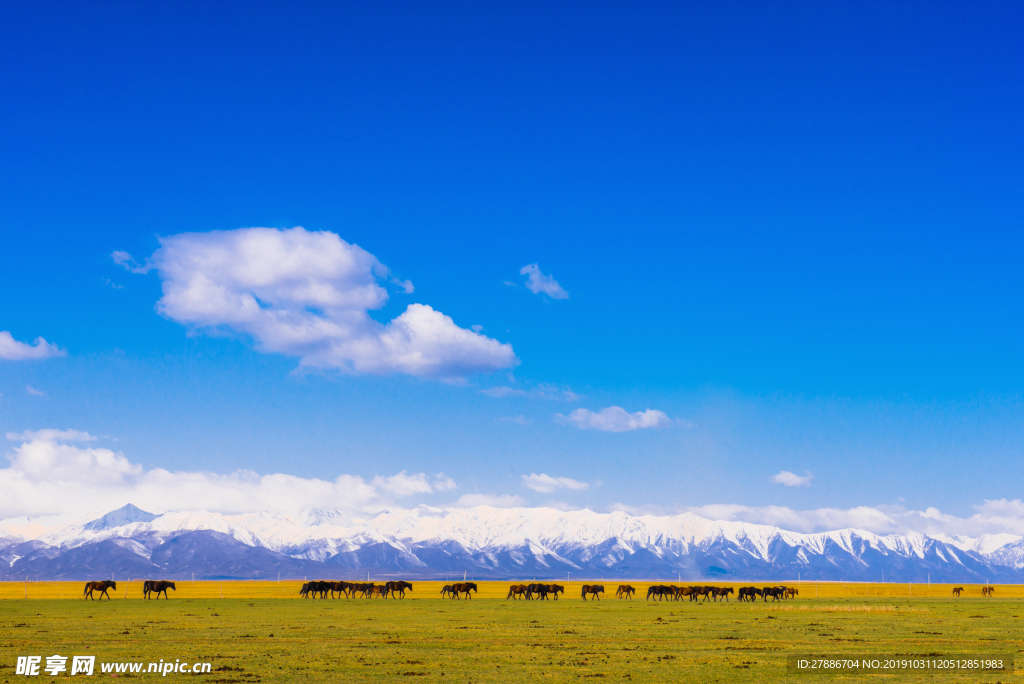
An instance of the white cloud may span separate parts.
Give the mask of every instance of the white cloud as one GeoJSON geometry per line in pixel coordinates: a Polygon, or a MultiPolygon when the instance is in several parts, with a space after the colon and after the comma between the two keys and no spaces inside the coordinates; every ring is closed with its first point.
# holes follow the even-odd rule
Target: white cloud
{"type": "Polygon", "coordinates": [[[62,356],[66,356],[66,351],[61,349],[56,345],[48,342],[42,337],[37,337],[33,346],[16,340],[9,331],[0,331],[0,359],[11,360],[28,360],[43,359],[62,356]]]}
{"type": "Polygon", "coordinates": [[[0,518],[78,513],[117,507],[129,502],[151,511],[204,509],[224,513],[241,513],[257,511],[292,512],[309,506],[367,513],[377,512],[398,498],[451,490],[457,486],[452,479],[441,474],[429,478],[424,474],[410,474],[405,471],[389,477],[378,476],[368,482],[361,477],[343,474],[332,480],[298,477],[279,473],[262,476],[252,471],[238,471],[228,474],[199,471],[170,471],[159,468],[147,470],[118,452],[102,447],[80,446],[74,442],[93,442],[96,438],[87,433],[71,430],[41,430],[19,434],[7,433],[8,439],[22,442],[9,453],[10,467],[0,470],[0,518]]]}
{"type": "Polygon", "coordinates": [[[499,386],[483,389],[480,393],[494,398],[517,397],[525,397],[562,400],[571,402],[579,400],[583,396],[574,393],[569,389],[561,390],[553,385],[541,383],[528,389],[499,386]]]}
{"type": "MultiPolygon", "coordinates": [[[[146,263],[157,269],[164,293],[157,305],[158,312],[169,319],[212,334],[230,331],[251,337],[260,351],[298,357],[302,367],[338,369],[346,373],[401,374],[452,380],[471,373],[509,368],[519,363],[510,345],[456,325],[451,318],[425,304],[410,304],[402,314],[385,324],[375,321],[367,312],[384,307],[389,293],[377,282],[391,274],[372,254],[330,232],[310,232],[300,227],[286,230],[259,228],[180,234],[160,239],[161,246],[146,263]]],[[[115,252],[115,262],[133,264],[125,253],[115,252]]],[[[395,281],[410,293],[412,282],[395,281]]]]}
{"type": "Polygon", "coordinates": [[[810,487],[814,478],[812,474],[805,470],[806,476],[800,476],[788,471],[782,471],[770,478],[773,483],[780,484],[791,487],[805,486],[810,487]]]}
{"type": "Polygon", "coordinates": [[[543,473],[541,474],[532,473],[531,475],[522,475],[523,485],[533,490],[543,493],[550,493],[560,489],[583,490],[589,489],[589,484],[567,477],[553,477],[543,473]]]}
{"type": "Polygon", "coordinates": [[[642,412],[630,413],[617,406],[612,406],[595,413],[587,409],[576,409],[567,416],[556,414],[556,421],[576,426],[581,429],[594,429],[613,432],[621,432],[647,428],[664,428],[669,427],[674,423],[663,411],[648,409],[642,412]]]}
{"type": "Polygon", "coordinates": [[[34,396],[38,396],[42,397],[46,396],[46,393],[33,387],[30,385],[26,385],[25,388],[27,393],[34,396]]]}
{"type": "Polygon", "coordinates": [[[503,398],[511,396],[527,396],[528,392],[524,390],[505,386],[499,386],[481,390],[480,393],[489,396],[497,398],[503,398]]]}
{"type": "Polygon", "coordinates": [[[542,273],[537,263],[522,266],[520,273],[528,276],[526,287],[535,294],[543,293],[554,299],[568,299],[569,295],[553,277],[542,273]]]}
{"type": "Polygon", "coordinates": [[[512,508],[525,506],[527,504],[526,500],[521,497],[514,495],[497,495],[475,494],[467,494],[462,496],[452,505],[458,508],[468,508],[478,506],[490,506],[496,508],[512,508]]]}

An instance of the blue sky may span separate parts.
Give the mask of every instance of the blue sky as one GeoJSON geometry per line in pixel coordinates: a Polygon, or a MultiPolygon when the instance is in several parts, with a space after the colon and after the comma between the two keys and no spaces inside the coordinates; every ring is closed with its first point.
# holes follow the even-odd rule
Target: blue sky
{"type": "MultiPolygon", "coordinates": [[[[67,353],[44,359],[0,360],[0,429],[13,435],[46,429],[81,430],[99,439],[17,436],[5,448],[12,457],[44,443],[117,452],[144,469],[228,474],[241,469],[329,480],[423,474],[428,485],[365,506],[492,502],[659,511],[727,504],[751,509],[717,513],[775,522],[767,506],[807,513],[805,528],[825,525],[813,510],[927,510],[965,518],[1019,497],[1024,430],[1021,280],[1024,159],[1023,12],[1016,4],[891,3],[487,4],[74,4],[0,7],[0,208],[0,329],[22,344],[41,336],[67,353]],[[269,348],[251,328],[157,309],[174,277],[157,268],[133,274],[111,256],[123,250],[143,266],[176,235],[259,227],[334,233],[384,266],[379,306],[359,311],[367,330],[384,327],[416,303],[450,317],[453,327],[515,351],[429,372],[409,372],[376,358],[361,370],[305,365],[296,344],[269,348]],[[661,413],[650,426],[618,432],[580,428],[609,407],[661,413]],[[532,264],[566,290],[566,299],[530,291],[523,268],[532,264]],[[795,487],[771,482],[783,470],[812,480],[795,487]],[[553,479],[538,492],[522,480],[533,473],[553,479]],[[439,472],[458,485],[437,487],[439,472]]],[[[48,512],[10,507],[0,516],[48,512]]],[[[301,301],[293,312],[326,315],[301,301]]]]}

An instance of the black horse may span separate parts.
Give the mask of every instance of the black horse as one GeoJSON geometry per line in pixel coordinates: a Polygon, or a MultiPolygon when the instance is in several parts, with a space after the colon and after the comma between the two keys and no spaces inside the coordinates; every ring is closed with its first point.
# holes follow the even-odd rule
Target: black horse
{"type": "Polygon", "coordinates": [[[148,580],[144,582],[143,588],[144,598],[150,598],[150,594],[155,592],[157,600],[159,599],[159,594],[163,592],[165,599],[169,599],[167,592],[168,588],[176,591],[176,587],[174,581],[158,581],[148,580]]]}

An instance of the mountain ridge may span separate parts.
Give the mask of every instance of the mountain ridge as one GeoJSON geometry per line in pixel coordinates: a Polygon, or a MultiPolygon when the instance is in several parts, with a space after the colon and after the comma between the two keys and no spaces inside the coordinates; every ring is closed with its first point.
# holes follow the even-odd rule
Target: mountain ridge
{"type": "Polygon", "coordinates": [[[565,576],[711,579],[802,579],[829,581],[957,581],[1016,581],[1024,579],[1024,537],[1002,534],[973,538],[915,533],[881,535],[851,528],[807,534],[755,523],[710,520],[688,512],[670,516],[634,515],[624,512],[564,511],[548,508],[440,508],[425,506],[404,510],[387,510],[365,519],[336,510],[306,509],[290,516],[265,512],[230,515],[198,510],[151,514],[130,504],[97,518],[73,521],[41,531],[30,539],[14,530],[26,529],[19,521],[0,521],[0,579],[16,579],[30,573],[53,579],[85,579],[89,574],[146,569],[154,575],[241,578],[342,574],[369,571],[380,576],[442,577],[465,572],[480,578],[557,577],[565,576]],[[103,548],[111,559],[105,566],[103,548]]]}

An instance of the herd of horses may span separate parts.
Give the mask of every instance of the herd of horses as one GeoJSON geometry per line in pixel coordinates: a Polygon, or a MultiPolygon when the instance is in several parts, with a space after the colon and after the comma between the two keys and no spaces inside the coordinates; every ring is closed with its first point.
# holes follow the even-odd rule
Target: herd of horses
{"type": "MultiPolygon", "coordinates": [[[[330,597],[363,598],[404,598],[406,590],[412,591],[414,585],[405,581],[390,581],[383,584],[336,581],[311,581],[303,584],[299,594],[304,598],[330,597]]],[[[647,600],[682,600],[688,597],[690,601],[727,600],[734,591],[733,587],[653,585],[648,588],[647,600]]],[[[545,600],[550,597],[557,600],[560,593],[564,595],[565,587],[557,584],[512,584],[505,599],[545,600]]],[[[762,587],[747,586],[739,588],[736,594],[738,600],[754,602],[761,597],[766,603],[770,597],[775,601],[795,598],[799,593],[798,589],[786,586],[762,587]]],[[[468,600],[473,592],[477,592],[477,583],[464,582],[442,586],[441,597],[459,599],[464,595],[468,600]]],[[[94,601],[93,592],[99,592],[99,601],[105,596],[111,601],[108,590],[116,590],[116,582],[112,580],[86,582],[83,597],[94,601]]],[[[175,582],[148,580],[143,583],[143,597],[149,600],[154,593],[158,600],[161,593],[168,599],[167,589],[176,590],[175,582]]],[[[591,596],[598,601],[605,590],[603,585],[582,585],[582,600],[591,596]]],[[[616,598],[633,598],[637,590],[629,585],[619,585],[615,593],[616,598]]],[[[985,585],[982,589],[982,596],[990,597],[994,595],[995,587],[985,585]]],[[[953,587],[952,595],[960,597],[964,587],[953,587]]]]}
{"type": "MultiPolygon", "coordinates": [[[[112,589],[116,591],[116,582],[112,580],[86,582],[82,598],[95,600],[93,593],[99,591],[99,601],[105,596],[110,600],[112,599],[107,592],[112,589]]],[[[176,590],[175,582],[171,581],[162,581],[148,580],[143,583],[143,597],[149,600],[155,592],[157,600],[161,592],[168,600],[167,589],[176,590]]]]}
{"type": "Polygon", "coordinates": [[[386,598],[390,595],[393,598],[404,598],[406,590],[413,591],[413,585],[405,581],[390,581],[384,584],[376,584],[371,582],[359,583],[340,581],[311,581],[303,584],[299,593],[303,598],[318,597],[326,599],[329,593],[331,598],[341,597],[352,598],[358,596],[362,598],[371,598],[375,597],[386,598]]]}

